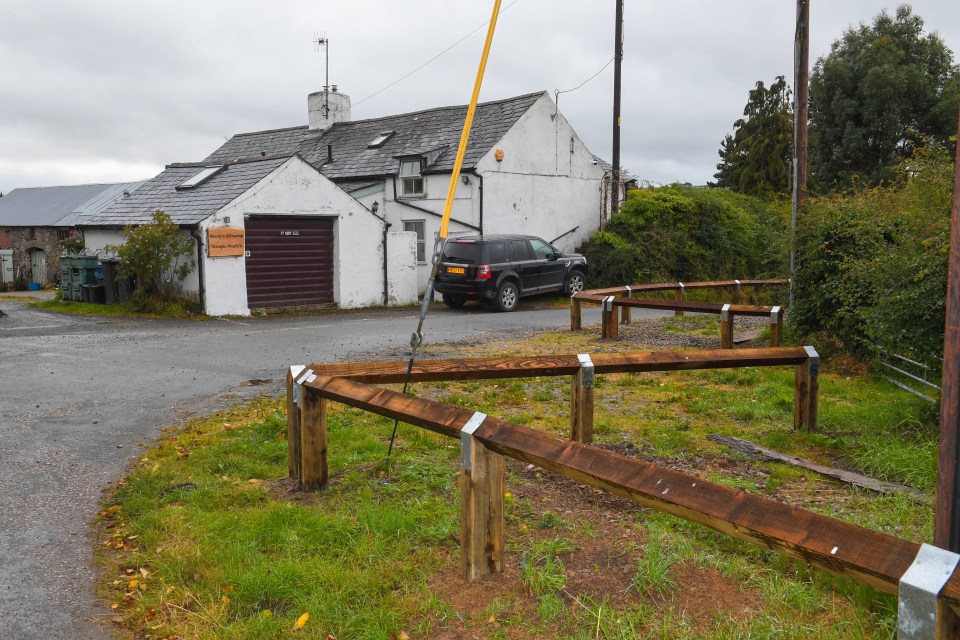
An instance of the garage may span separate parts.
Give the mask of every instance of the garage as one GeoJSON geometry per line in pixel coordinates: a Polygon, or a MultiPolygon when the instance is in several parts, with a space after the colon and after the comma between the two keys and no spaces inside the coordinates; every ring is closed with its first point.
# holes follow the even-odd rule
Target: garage
{"type": "Polygon", "coordinates": [[[247,306],[252,309],[308,306],[334,303],[334,219],[318,217],[270,217],[251,217],[246,220],[246,272],[247,306]]]}

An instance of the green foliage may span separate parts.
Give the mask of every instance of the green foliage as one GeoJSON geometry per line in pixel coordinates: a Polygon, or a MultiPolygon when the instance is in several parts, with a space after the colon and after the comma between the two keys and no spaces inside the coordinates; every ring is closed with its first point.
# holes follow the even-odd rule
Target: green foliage
{"type": "Polygon", "coordinates": [[[193,244],[190,238],[181,233],[179,227],[165,212],[155,210],[150,223],[135,227],[128,225],[121,234],[125,242],[120,246],[108,245],[104,251],[115,253],[121,258],[117,271],[120,277],[136,277],[138,284],[138,295],[144,298],[168,301],[174,299],[179,283],[196,267],[196,260],[191,254],[193,244]]]}
{"type": "Polygon", "coordinates": [[[790,320],[799,337],[819,335],[824,346],[865,354],[869,342],[928,361],[942,353],[953,165],[946,152],[924,148],[896,170],[894,185],[810,200],[798,224],[797,246],[798,266],[795,281],[795,303],[790,320]]]}
{"type": "Polygon", "coordinates": [[[745,196],[720,189],[699,189],[673,185],[668,187],[630,191],[619,213],[610,220],[605,229],[592,236],[587,254],[592,271],[591,280],[600,286],[675,280],[709,280],[728,277],[754,277],[783,273],[782,256],[786,254],[778,243],[787,211],[784,203],[745,196]]]}
{"type": "Polygon", "coordinates": [[[839,40],[832,44],[830,53],[816,61],[810,81],[810,164],[815,184],[823,191],[850,186],[860,179],[872,185],[892,178],[892,169],[926,138],[941,147],[950,148],[949,139],[956,126],[956,108],[960,94],[960,69],[954,65],[952,53],[937,33],[924,35],[922,18],[913,14],[909,5],[900,5],[894,17],[883,11],[871,23],[848,29],[839,40]]]}
{"type": "Polygon", "coordinates": [[[758,81],[755,88],[749,92],[749,99],[743,113],[744,117],[734,122],[734,134],[725,136],[719,154],[722,160],[717,166],[717,186],[729,188],[736,192],[755,195],[787,194],[789,185],[793,129],[790,91],[783,76],[778,76],[768,89],[762,81],[758,81]]]}
{"type": "Polygon", "coordinates": [[[85,239],[82,233],[78,231],[70,231],[68,237],[61,242],[62,253],[74,255],[81,254],[85,248],[85,239]]]}

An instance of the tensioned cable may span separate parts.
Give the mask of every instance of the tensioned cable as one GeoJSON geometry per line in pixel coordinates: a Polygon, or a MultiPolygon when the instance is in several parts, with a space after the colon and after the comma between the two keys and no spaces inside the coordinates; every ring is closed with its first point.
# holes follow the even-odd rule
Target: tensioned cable
{"type": "MultiPolygon", "coordinates": [[[[466,40],[475,33],[491,22],[487,21],[478,26],[460,39],[433,57],[400,78],[372,94],[352,104],[353,108],[354,107],[374,97],[398,84],[433,62],[466,40]]],[[[498,13],[503,13],[520,0],[514,0],[498,13]]]]}
{"type": "MultiPolygon", "coordinates": [[[[411,351],[402,393],[406,393],[411,378],[412,370],[418,349],[423,341],[422,329],[429,307],[442,250],[447,237],[453,202],[478,100],[484,74],[500,9],[501,0],[495,0],[492,17],[489,22],[487,34],[470,102],[468,107],[455,161],[451,175],[439,232],[433,250],[431,272],[424,294],[417,329],[411,336],[411,351]]],[[[391,453],[397,431],[399,420],[395,420],[387,455],[387,461],[391,453]]]]}

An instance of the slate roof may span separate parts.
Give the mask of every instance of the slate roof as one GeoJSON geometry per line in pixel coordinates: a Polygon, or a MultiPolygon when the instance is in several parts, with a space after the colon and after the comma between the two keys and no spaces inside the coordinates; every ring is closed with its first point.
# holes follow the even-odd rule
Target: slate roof
{"type": "Polygon", "coordinates": [[[115,185],[107,184],[90,184],[86,185],[28,188],[14,189],[0,198],[0,226],[12,227],[67,226],[60,221],[79,207],[115,185]]]}
{"type": "Polygon", "coordinates": [[[86,202],[77,207],[70,213],[59,221],[57,226],[77,226],[83,224],[87,217],[95,215],[99,213],[115,201],[123,197],[124,192],[132,193],[144,184],[143,182],[130,182],[111,185],[86,202]]]}
{"type": "Polygon", "coordinates": [[[114,226],[132,224],[136,225],[150,222],[154,211],[161,210],[169,214],[174,222],[181,225],[197,224],[222,208],[284,163],[291,157],[278,157],[226,165],[224,169],[196,187],[177,191],[176,187],[195,175],[210,163],[171,164],[159,175],[145,182],[135,191],[115,202],[98,213],[85,217],[83,224],[90,226],[114,226]]]}
{"type": "MultiPolygon", "coordinates": [[[[236,135],[205,159],[206,163],[226,162],[265,155],[298,153],[331,180],[341,180],[396,175],[399,168],[398,157],[408,155],[427,155],[430,151],[439,152],[438,157],[424,169],[424,173],[451,171],[467,109],[465,104],[372,119],[336,123],[323,132],[311,131],[306,126],[236,135]],[[382,145],[374,149],[367,146],[381,133],[386,131],[396,132],[382,145]],[[333,161],[328,163],[328,145],[332,145],[333,161]]],[[[538,92],[506,99],[478,104],[463,164],[464,169],[471,169],[506,133],[529,108],[546,93],[538,92]]]]}

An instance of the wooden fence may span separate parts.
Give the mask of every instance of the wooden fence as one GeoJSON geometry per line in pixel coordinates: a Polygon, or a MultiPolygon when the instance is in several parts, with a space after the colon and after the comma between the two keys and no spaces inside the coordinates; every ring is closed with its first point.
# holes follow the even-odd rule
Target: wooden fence
{"type": "Polygon", "coordinates": [[[601,334],[603,338],[616,338],[619,333],[615,308],[621,309],[621,322],[628,325],[631,321],[630,309],[637,308],[672,310],[678,317],[687,312],[721,314],[721,348],[733,348],[733,325],[735,316],[770,316],[771,326],[770,346],[780,346],[782,340],[783,310],[780,306],[757,306],[740,304],[743,287],[781,286],[788,284],[790,280],[734,280],[685,283],[659,283],[597,289],[580,292],[571,297],[571,331],[580,330],[582,326],[582,303],[599,304],[602,309],[601,334]],[[731,293],[731,303],[727,304],[684,302],[686,289],[729,289],[731,293]],[[634,298],[634,294],[654,291],[675,291],[674,301],[640,299],[634,298]]]}
{"type": "MultiPolygon", "coordinates": [[[[939,550],[801,509],[669,469],[468,410],[406,395],[343,377],[315,373],[308,368],[293,367],[288,375],[290,433],[298,437],[303,462],[290,473],[302,483],[309,472],[321,487],[327,480],[327,404],[335,401],[461,440],[461,571],[465,579],[473,581],[489,573],[504,570],[504,456],[511,457],[633,501],[647,507],[672,514],[893,594],[900,592],[900,637],[959,637],[960,575],[955,562],[931,581],[927,575],[915,580],[917,573],[930,573],[930,557],[937,559],[939,550]],[[936,628],[929,636],[905,632],[923,628],[936,628]]],[[[421,376],[439,375],[434,371],[421,370],[421,376]]],[[[376,374],[369,372],[357,374],[359,380],[376,374]]],[[[568,372],[571,362],[558,365],[568,372]]]]}

